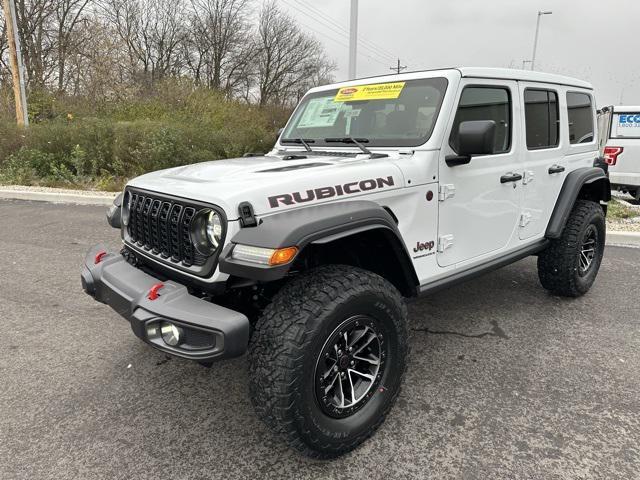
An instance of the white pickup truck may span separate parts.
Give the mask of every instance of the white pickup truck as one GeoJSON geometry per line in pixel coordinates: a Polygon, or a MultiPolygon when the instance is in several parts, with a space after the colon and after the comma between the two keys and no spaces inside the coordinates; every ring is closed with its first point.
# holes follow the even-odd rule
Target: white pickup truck
{"type": "Polygon", "coordinates": [[[598,126],[605,135],[604,157],[608,166],[610,180],[612,187],[632,195],[635,199],[640,201],[640,106],[614,106],[602,108],[598,126]]]}

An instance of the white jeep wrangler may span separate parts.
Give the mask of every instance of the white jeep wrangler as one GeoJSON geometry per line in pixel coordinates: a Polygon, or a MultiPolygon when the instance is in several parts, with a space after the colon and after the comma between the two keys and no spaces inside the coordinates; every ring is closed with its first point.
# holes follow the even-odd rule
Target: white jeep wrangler
{"type": "Polygon", "coordinates": [[[331,457],[353,449],[370,436],[383,421],[399,393],[408,354],[407,311],[404,299],[434,291],[535,254],[542,286],[556,295],[575,297],[587,292],[595,280],[604,251],[606,202],[610,199],[610,183],[603,168],[593,167],[598,155],[595,103],[591,86],[583,81],[547,74],[500,69],[460,68],[379,77],[314,88],[302,99],[271,153],[152,172],[131,180],[108,214],[109,224],[122,230],[122,252],[110,253],[98,245],[89,252],[82,271],[83,290],[127,318],[136,336],[163,352],[209,364],[216,360],[243,355],[248,350],[252,400],[259,416],[294,447],[315,457],[331,457]]]}

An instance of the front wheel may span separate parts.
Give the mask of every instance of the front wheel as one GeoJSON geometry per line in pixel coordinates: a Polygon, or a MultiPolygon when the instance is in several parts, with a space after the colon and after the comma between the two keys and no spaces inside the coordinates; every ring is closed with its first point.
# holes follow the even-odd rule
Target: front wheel
{"type": "Polygon", "coordinates": [[[370,437],[383,421],[399,393],[408,351],[406,320],[407,312],[401,295],[389,282],[370,272],[352,267],[331,265],[304,273],[290,281],[274,298],[257,323],[250,348],[250,386],[252,402],[259,416],[276,432],[283,436],[290,445],[310,456],[324,458],[334,457],[351,450],[370,437]]]}
{"type": "Polygon", "coordinates": [[[592,286],[599,270],[605,248],[606,225],[604,211],[598,203],[586,200],[577,200],[569,217],[560,238],[553,240],[550,246],[538,256],[538,272],[540,281],[543,287],[557,295],[571,297],[576,297],[585,294],[592,286]]]}

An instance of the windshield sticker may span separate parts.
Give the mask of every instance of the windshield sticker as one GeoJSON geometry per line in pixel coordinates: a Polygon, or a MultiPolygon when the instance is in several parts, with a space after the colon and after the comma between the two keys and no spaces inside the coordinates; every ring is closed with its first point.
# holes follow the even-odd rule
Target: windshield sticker
{"type": "Polygon", "coordinates": [[[364,100],[374,100],[397,99],[400,95],[405,85],[405,82],[396,82],[392,83],[374,84],[348,87],[344,87],[339,90],[334,100],[336,102],[340,102],[364,100]]]}
{"type": "Polygon", "coordinates": [[[334,125],[339,114],[342,104],[336,104],[332,98],[328,97],[324,97],[320,98],[311,99],[308,103],[300,121],[297,126],[297,128],[308,128],[329,127],[334,125]]]}

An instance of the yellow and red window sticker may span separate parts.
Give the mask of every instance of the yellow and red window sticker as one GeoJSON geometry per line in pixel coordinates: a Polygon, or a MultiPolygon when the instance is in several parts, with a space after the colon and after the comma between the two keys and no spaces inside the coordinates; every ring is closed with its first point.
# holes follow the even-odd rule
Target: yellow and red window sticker
{"type": "Polygon", "coordinates": [[[405,85],[405,82],[394,82],[388,83],[363,85],[344,87],[339,90],[333,101],[336,102],[340,102],[364,100],[376,100],[397,99],[400,95],[405,85]]]}

